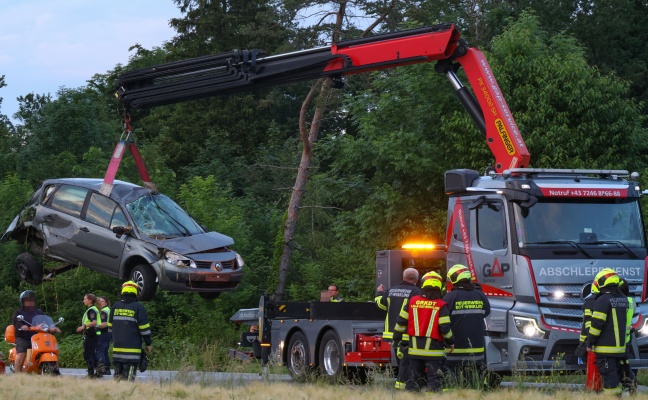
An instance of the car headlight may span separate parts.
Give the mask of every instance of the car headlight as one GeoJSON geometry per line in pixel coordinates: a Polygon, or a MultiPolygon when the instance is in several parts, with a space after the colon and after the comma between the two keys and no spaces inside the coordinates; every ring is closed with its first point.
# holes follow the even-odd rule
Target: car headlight
{"type": "Polygon", "coordinates": [[[639,337],[641,337],[648,336],[648,318],[645,318],[641,327],[636,331],[636,335],[639,337]]]}
{"type": "Polygon", "coordinates": [[[539,327],[536,320],[532,318],[528,318],[524,317],[514,316],[515,326],[519,333],[526,337],[533,338],[543,338],[546,332],[539,327]]]}
{"type": "Polygon", "coordinates": [[[170,263],[179,267],[197,268],[195,262],[191,259],[187,257],[172,251],[167,251],[165,254],[166,261],[170,263]]]}
{"type": "Polygon", "coordinates": [[[243,267],[244,265],[244,261],[242,257],[241,257],[239,253],[236,253],[236,260],[239,267],[243,267]]]}

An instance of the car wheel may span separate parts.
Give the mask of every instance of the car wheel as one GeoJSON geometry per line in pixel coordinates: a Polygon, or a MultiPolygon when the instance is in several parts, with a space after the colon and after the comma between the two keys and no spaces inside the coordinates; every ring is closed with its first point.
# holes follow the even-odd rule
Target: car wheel
{"type": "Polygon", "coordinates": [[[198,295],[202,298],[208,300],[212,300],[216,299],[220,296],[221,292],[202,292],[198,295]]]}
{"type": "Polygon", "coordinates": [[[38,285],[42,283],[43,277],[43,270],[42,266],[31,254],[27,253],[22,253],[16,257],[16,269],[20,279],[30,284],[34,285],[38,285]]]}
{"type": "Polygon", "coordinates": [[[152,299],[155,295],[157,288],[156,275],[152,269],[147,265],[143,264],[139,264],[133,268],[131,274],[131,278],[139,287],[139,300],[143,301],[147,301],[152,299]]]}
{"type": "Polygon", "coordinates": [[[340,377],[344,365],[342,345],[336,331],[329,330],[323,335],[319,351],[319,366],[321,375],[327,379],[333,382],[340,377]]]}

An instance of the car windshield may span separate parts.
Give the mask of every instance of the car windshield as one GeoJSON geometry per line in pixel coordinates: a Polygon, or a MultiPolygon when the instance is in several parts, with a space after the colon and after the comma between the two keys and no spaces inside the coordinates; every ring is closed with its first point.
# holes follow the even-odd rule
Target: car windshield
{"type": "Polygon", "coordinates": [[[555,199],[541,199],[538,203],[529,208],[515,204],[515,220],[519,244],[521,246],[563,243],[617,244],[630,247],[644,247],[643,225],[637,199],[593,199],[585,202],[581,199],[565,199],[559,201],[555,199]]]}
{"type": "Polygon", "coordinates": [[[181,207],[168,197],[162,194],[148,194],[126,205],[135,225],[139,232],[150,237],[161,239],[188,236],[204,233],[204,231],[181,207]]]}

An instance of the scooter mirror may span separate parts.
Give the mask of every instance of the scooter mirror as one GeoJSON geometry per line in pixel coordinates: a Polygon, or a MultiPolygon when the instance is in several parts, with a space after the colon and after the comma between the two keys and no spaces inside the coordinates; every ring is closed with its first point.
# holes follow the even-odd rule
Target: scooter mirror
{"type": "Polygon", "coordinates": [[[23,315],[18,315],[16,318],[21,321],[24,321],[24,319],[23,315]]]}
{"type": "Polygon", "coordinates": [[[58,320],[58,323],[62,323],[64,320],[63,316],[62,318],[61,316],[58,320]]]}

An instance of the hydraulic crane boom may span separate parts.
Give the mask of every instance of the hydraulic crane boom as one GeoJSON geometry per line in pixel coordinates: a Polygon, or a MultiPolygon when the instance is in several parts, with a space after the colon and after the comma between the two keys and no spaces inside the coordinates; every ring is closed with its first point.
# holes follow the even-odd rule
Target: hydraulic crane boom
{"type": "Polygon", "coordinates": [[[453,24],[448,23],[410,30],[339,42],[332,45],[278,55],[263,57],[261,50],[242,50],[163,64],[126,73],[119,77],[117,95],[127,108],[145,108],[191,100],[222,94],[229,94],[251,89],[331,76],[336,82],[343,76],[420,63],[437,61],[436,70],[445,74],[452,84],[459,99],[484,135],[495,158],[495,170],[500,173],[503,169],[528,167],[530,155],[490,68],[482,52],[467,45],[453,24]],[[475,94],[462,85],[455,73],[459,66],[463,67],[475,94]]]}

